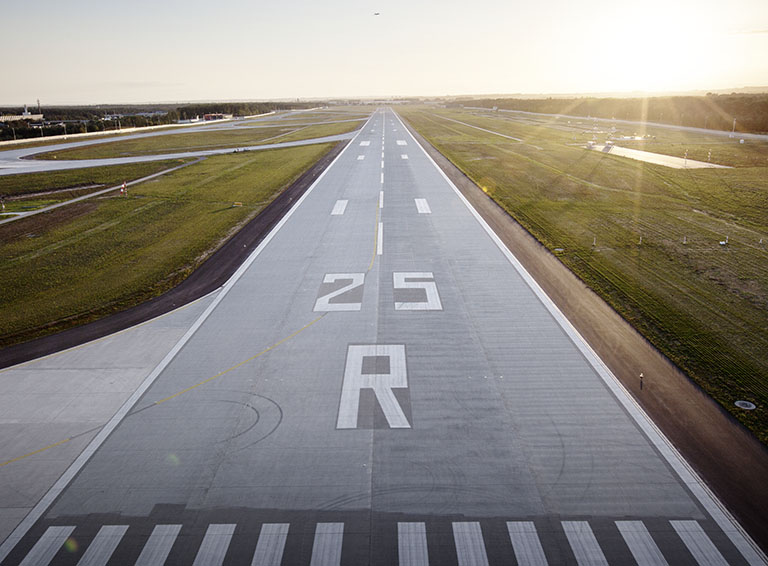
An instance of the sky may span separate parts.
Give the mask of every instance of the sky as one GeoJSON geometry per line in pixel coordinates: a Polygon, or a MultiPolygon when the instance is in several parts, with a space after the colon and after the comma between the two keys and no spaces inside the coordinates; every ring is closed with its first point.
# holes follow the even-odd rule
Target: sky
{"type": "Polygon", "coordinates": [[[615,92],[650,92],[712,90],[768,85],[768,0],[439,0],[105,0],[0,0],[4,23],[0,39],[0,105],[43,104],[80,104],[359,97],[615,92]]]}

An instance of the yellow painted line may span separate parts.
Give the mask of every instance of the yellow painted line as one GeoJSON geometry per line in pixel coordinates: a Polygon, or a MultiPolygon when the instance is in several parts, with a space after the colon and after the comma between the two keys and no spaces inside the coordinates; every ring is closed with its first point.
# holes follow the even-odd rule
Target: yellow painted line
{"type": "Polygon", "coordinates": [[[67,438],[67,439],[60,441],[29,453],[0,463],[0,467],[2,467],[40,453],[50,449],[61,445],[72,440],[72,438],[67,438]]]}
{"type": "Polygon", "coordinates": [[[296,336],[323,318],[328,313],[324,313],[295,332],[272,345],[251,357],[200,382],[163,399],[156,401],[153,405],[158,405],[175,398],[194,389],[210,382],[224,375],[229,372],[234,370],[263,355],[292,338],[296,336]]]}
{"type": "MultiPolygon", "coordinates": [[[[263,355],[296,336],[316,323],[328,313],[324,313],[298,330],[251,357],[207,379],[165,398],[155,402],[153,405],[158,405],[175,398],[194,389],[210,382],[224,375],[229,372],[238,368],[263,355]]],[[[6,461],[0,463],[0,467],[2,467],[25,459],[48,450],[64,444],[85,433],[68,438],[39,449],[6,461]]],[[[104,425],[100,425],[98,428],[104,425]]]]}

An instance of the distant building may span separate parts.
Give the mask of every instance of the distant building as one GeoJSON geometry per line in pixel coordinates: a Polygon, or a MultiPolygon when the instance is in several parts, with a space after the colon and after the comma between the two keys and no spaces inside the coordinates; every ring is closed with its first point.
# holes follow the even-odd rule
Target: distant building
{"type": "Polygon", "coordinates": [[[43,121],[43,113],[33,114],[28,111],[27,105],[25,105],[22,114],[18,115],[0,115],[0,122],[6,123],[4,122],[27,121],[43,121]]]}
{"type": "Polygon", "coordinates": [[[205,121],[232,119],[233,115],[232,114],[214,113],[207,113],[209,114],[204,114],[203,119],[205,121]]]}

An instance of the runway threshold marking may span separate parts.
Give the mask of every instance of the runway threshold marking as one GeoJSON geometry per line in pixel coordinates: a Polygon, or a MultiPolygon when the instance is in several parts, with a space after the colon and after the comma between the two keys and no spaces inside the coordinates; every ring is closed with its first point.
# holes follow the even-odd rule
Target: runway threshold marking
{"type": "Polygon", "coordinates": [[[523,564],[533,566],[547,566],[548,563],[535,527],[534,522],[520,521],[507,522],[508,531],[513,548],[518,564],[523,564]]]}
{"type": "Polygon", "coordinates": [[[398,553],[400,566],[429,566],[428,551],[425,522],[398,522],[398,553]]]}
{"type": "Polygon", "coordinates": [[[58,552],[74,530],[75,526],[64,526],[62,527],[49,527],[44,534],[38,541],[27,556],[20,564],[20,566],[36,566],[40,564],[48,564],[58,552]]]}

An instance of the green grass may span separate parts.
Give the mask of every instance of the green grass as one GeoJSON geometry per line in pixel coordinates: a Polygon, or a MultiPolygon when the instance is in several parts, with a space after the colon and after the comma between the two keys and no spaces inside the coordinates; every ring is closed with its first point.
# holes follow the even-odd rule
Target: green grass
{"type": "MultiPolygon", "coordinates": [[[[745,166],[768,155],[768,148],[755,144],[727,144],[723,159],[735,169],[677,170],[581,149],[574,141],[592,139],[559,123],[511,120],[507,117],[477,116],[469,112],[407,108],[401,115],[482,188],[550,250],[561,249],[560,259],[716,399],[754,431],[763,442],[768,442],[768,166],[745,166]],[[442,119],[442,115],[523,139],[526,143],[519,143],[442,119]],[[756,411],[743,412],[732,405],[739,398],[757,403],[756,411]],[[729,245],[718,245],[728,235],[729,245]]],[[[673,133],[657,138],[656,143],[678,143],[673,133]]],[[[698,142],[694,134],[685,134],[687,145],[698,142]]]]}
{"type": "Polygon", "coordinates": [[[167,160],[153,162],[90,168],[0,176],[0,196],[5,197],[29,195],[50,191],[71,190],[55,195],[46,195],[46,199],[60,200],[71,198],[85,193],[139,178],[176,166],[184,162],[183,160],[167,160]],[[84,191],[79,189],[93,185],[98,186],[84,191]]]}
{"type": "Polygon", "coordinates": [[[333,143],[217,156],[131,188],[129,197],[100,197],[0,226],[0,319],[2,323],[0,346],[6,346],[82,323],[137,304],[161,293],[180,282],[234,231],[256,215],[299,175],[330,150],[333,143]],[[243,207],[232,207],[234,201],[242,202],[243,207]]]}
{"type": "Polygon", "coordinates": [[[269,127],[256,126],[188,133],[180,133],[147,137],[129,140],[117,141],[41,154],[35,157],[42,159],[86,159],[109,158],[210,149],[228,148],[313,138],[349,132],[359,127],[363,122],[344,122],[311,126],[277,125],[269,127]]]}

